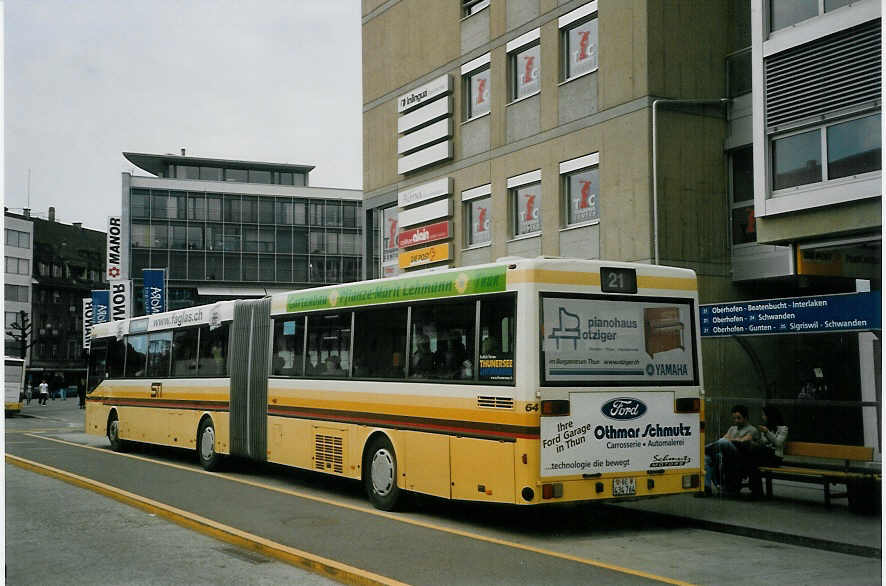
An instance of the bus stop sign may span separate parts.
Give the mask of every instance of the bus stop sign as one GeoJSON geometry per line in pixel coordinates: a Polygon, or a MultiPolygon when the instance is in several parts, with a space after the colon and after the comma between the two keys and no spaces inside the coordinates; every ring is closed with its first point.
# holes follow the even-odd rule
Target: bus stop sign
{"type": "Polygon", "coordinates": [[[712,337],[803,333],[857,332],[881,330],[881,291],[820,296],[745,301],[726,303],[700,305],[701,337],[712,337]]]}

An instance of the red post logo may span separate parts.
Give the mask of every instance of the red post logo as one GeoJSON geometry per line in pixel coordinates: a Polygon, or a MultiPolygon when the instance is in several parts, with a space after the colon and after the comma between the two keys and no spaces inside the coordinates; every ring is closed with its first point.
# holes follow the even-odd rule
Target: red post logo
{"type": "Polygon", "coordinates": [[[579,50],[578,61],[581,61],[589,57],[588,51],[590,31],[579,32],[581,37],[579,43],[579,50]]]}
{"type": "Polygon", "coordinates": [[[483,207],[478,208],[478,213],[477,232],[486,231],[486,222],[487,208],[483,207]]]}
{"type": "Polygon", "coordinates": [[[581,181],[582,186],[581,191],[581,199],[579,205],[579,209],[584,209],[589,207],[589,198],[591,194],[589,190],[591,182],[589,181],[581,181]]]}
{"type": "Polygon", "coordinates": [[[524,70],[523,83],[525,84],[533,82],[532,74],[535,56],[529,55],[524,57],[525,61],[525,66],[524,70]]]}
{"type": "Polygon", "coordinates": [[[487,80],[483,78],[478,79],[477,92],[477,99],[476,104],[480,104],[484,102],[485,85],[487,80]]]}
{"type": "Polygon", "coordinates": [[[527,195],[525,217],[525,221],[531,220],[534,216],[534,203],[536,196],[534,195],[527,195]]]}
{"type": "Polygon", "coordinates": [[[389,242],[388,246],[392,248],[396,246],[397,238],[396,239],[397,231],[397,220],[392,218],[389,221],[389,242]]]}

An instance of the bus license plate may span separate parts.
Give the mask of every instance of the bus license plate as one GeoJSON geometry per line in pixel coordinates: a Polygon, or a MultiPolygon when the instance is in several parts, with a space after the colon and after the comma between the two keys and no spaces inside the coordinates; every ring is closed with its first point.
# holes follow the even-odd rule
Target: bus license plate
{"type": "Polygon", "coordinates": [[[632,496],[636,494],[636,483],[634,478],[614,478],[613,483],[612,492],[613,496],[632,496]]]}

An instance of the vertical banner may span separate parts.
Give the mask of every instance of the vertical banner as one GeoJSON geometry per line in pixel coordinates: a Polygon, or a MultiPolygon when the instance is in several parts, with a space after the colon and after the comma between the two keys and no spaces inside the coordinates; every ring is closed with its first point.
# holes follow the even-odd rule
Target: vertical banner
{"type": "Polygon", "coordinates": [[[88,350],[90,348],[93,312],[92,299],[91,297],[82,299],[83,333],[83,348],[88,350]]]}
{"type": "Polygon", "coordinates": [[[108,216],[107,243],[106,247],[107,251],[106,276],[108,280],[119,279],[124,276],[122,270],[122,256],[121,252],[122,246],[122,221],[120,216],[108,216]]]}
{"type": "Polygon", "coordinates": [[[145,309],[144,314],[148,315],[165,312],[167,310],[166,289],[166,269],[143,269],[143,293],[145,309]]]}
{"type": "Polygon", "coordinates": [[[92,325],[108,322],[110,316],[109,312],[110,308],[110,294],[109,290],[93,290],[91,299],[92,301],[92,325]]]}
{"type": "Polygon", "coordinates": [[[386,277],[395,275],[399,273],[398,263],[399,251],[399,247],[397,241],[399,232],[398,217],[398,209],[395,207],[389,207],[381,210],[381,228],[380,233],[381,243],[381,276],[386,277]]]}
{"type": "Polygon", "coordinates": [[[132,280],[113,280],[109,282],[110,288],[110,317],[111,321],[117,321],[127,319],[131,316],[131,304],[132,280]]]}

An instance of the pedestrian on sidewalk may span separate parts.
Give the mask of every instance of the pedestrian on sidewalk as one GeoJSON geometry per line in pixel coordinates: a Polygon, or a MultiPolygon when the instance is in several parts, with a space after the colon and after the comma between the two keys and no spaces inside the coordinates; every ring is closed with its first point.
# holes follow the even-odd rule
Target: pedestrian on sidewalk
{"type": "Polygon", "coordinates": [[[28,384],[26,387],[25,395],[26,399],[26,404],[29,405],[31,401],[32,397],[32,385],[28,384]]]}
{"type": "Polygon", "coordinates": [[[44,378],[39,386],[39,405],[46,406],[47,399],[49,398],[49,386],[47,380],[44,378]]]}
{"type": "Polygon", "coordinates": [[[79,409],[85,409],[86,385],[86,379],[81,377],[77,389],[78,389],[79,409]]]}
{"type": "Polygon", "coordinates": [[[775,406],[768,405],[763,407],[762,417],[764,424],[756,426],[761,435],[760,442],[752,446],[748,459],[748,474],[752,498],[759,498],[763,496],[762,481],[759,469],[760,466],[780,466],[783,460],[785,443],[788,435],[788,428],[784,423],[781,413],[775,406]]]}
{"type": "Polygon", "coordinates": [[[705,446],[705,481],[704,492],[698,495],[710,496],[713,492],[714,483],[726,494],[737,494],[740,489],[742,478],[746,470],[745,460],[749,455],[752,445],[759,442],[760,432],[748,422],[748,407],[739,404],[732,407],[731,414],[733,424],[721,438],[705,446]]]}

